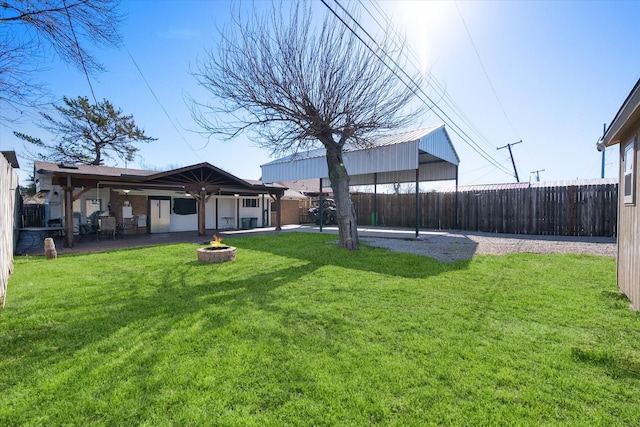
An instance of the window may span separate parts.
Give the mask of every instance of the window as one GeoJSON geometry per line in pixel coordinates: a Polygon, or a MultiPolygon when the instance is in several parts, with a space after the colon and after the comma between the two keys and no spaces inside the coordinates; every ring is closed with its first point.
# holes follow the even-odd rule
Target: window
{"type": "Polygon", "coordinates": [[[259,199],[255,198],[256,199],[243,199],[243,207],[251,207],[256,208],[260,207],[259,204],[259,199]]]}
{"type": "Polygon", "coordinates": [[[635,182],[634,169],[635,145],[633,140],[628,143],[624,149],[623,158],[623,190],[624,203],[633,204],[634,202],[634,180],[635,182]]]}

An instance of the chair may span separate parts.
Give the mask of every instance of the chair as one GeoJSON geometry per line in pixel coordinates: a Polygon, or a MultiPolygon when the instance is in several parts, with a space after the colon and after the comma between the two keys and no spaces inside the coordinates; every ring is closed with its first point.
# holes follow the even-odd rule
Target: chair
{"type": "Polygon", "coordinates": [[[117,229],[116,224],[116,218],[112,217],[101,216],[99,219],[99,234],[110,234],[113,240],[115,240],[116,233],[117,229]]]}
{"type": "Polygon", "coordinates": [[[73,225],[74,235],[82,234],[81,223],[81,221],[82,217],[80,212],[73,212],[73,225]]]}
{"type": "Polygon", "coordinates": [[[80,224],[79,229],[80,239],[87,235],[95,234],[96,238],[97,239],[100,228],[99,219],[100,211],[95,211],[90,215],[88,216],[86,224],[80,224]]]}

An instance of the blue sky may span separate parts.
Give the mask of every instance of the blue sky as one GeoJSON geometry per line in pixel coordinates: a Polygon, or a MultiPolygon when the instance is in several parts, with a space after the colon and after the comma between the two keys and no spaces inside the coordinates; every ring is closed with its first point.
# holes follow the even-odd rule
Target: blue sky
{"type": "MultiPolygon", "coordinates": [[[[507,150],[495,149],[522,139],[523,143],[512,147],[521,182],[534,179],[530,172],[543,169],[541,180],[600,178],[601,156],[594,147],[604,124],[611,120],[640,75],[640,1],[572,2],[549,1],[509,2],[473,2],[366,1],[351,3],[360,13],[360,21],[371,34],[381,33],[378,25],[387,17],[405,35],[417,66],[430,72],[431,85],[424,89],[467,135],[502,166],[502,170],[481,157],[465,139],[448,130],[460,158],[460,184],[515,182],[507,150]]],[[[230,142],[206,139],[192,131],[197,130],[185,101],[186,93],[198,100],[211,99],[198,85],[189,70],[216,41],[216,28],[229,20],[230,3],[226,1],[152,0],[122,1],[121,10],[127,17],[121,28],[125,48],[94,51],[108,71],[91,79],[97,99],[106,98],[129,115],[157,141],[140,145],[140,157],[129,167],[165,169],[207,161],[239,177],[253,179],[260,177],[260,165],[271,161],[268,153],[252,144],[245,136],[230,142]]],[[[85,76],[78,71],[53,59],[41,65],[49,69],[37,75],[57,97],[91,96],[85,76]]],[[[47,139],[49,135],[35,126],[27,115],[22,121],[0,125],[0,149],[22,151],[22,141],[12,136],[14,130],[47,139]]],[[[617,150],[606,151],[606,177],[617,177],[617,150]]],[[[413,128],[442,123],[442,113],[428,112],[413,128]]],[[[328,11],[321,2],[313,3],[316,16],[328,11]]],[[[26,160],[19,175],[26,179],[26,160]]],[[[268,7],[270,3],[256,2],[258,8],[268,7]]]]}

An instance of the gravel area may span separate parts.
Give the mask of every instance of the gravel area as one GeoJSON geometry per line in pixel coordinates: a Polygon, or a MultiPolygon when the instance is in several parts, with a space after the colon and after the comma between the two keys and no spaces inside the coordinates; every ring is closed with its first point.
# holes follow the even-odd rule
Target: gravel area
{"type": "Polygon", "coordinates": [[[499,255],[516,252],[545,254],[554,253],[563,253],[586,254],[611,257],[617,257],[616,238],[595,237],[534,236],[460,232],[449,232],[447,233],[431,233],[418,239],[387,238],[373,237],[362,237],[360,241],[369,246],[384,248],[394,251],[411,253],[430,257],[442,262],[454,262],[460,260],[470,260],[474,255],[491,254],[499,255]]]}

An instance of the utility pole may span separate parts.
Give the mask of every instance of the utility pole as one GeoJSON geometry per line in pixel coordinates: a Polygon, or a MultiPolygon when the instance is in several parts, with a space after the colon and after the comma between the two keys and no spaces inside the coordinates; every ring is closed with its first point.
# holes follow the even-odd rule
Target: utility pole
{"type": "Polygon", "coordinates": [[[515,177],[518,183],[520,182],[519,179],[518,173],[516,167],[511,148],[512,146],[523,142],[522,141],[521,139],[520,141],[500,147],[497,148],[497,150],[503,149],[504,148],[508,148],[512,163],[515,175],[515,177]]]}
{"type": "Polygon", "coordinates": [[[540,182],[540,178],[539,173],[545,171],[545,169],[541,169],[541,170],[532,171],[531,174],[535,174],[536,176],[536,182],[540,182]]]}
{"type": "MultiPolygon", "coordinates": [[[[605,153],[606,149],[603,149],[602,152],[601,172],[601,178],[604,179],[605,175],[605,153]]],[[[603,139],[606,132],[606,123],[604,123],[603,126],[603,139]]]]}

